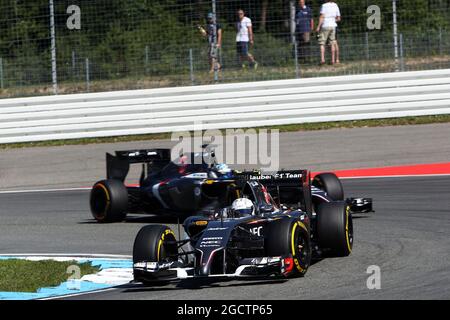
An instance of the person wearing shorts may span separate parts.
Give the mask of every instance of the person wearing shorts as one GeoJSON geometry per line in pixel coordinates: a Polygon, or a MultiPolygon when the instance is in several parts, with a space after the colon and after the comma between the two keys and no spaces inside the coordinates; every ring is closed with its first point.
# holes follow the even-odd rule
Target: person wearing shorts
{"type": "Polygon", "coordinates": [[[239,57],[247,57],[249,54],[249,43],[250,42],[240,41],[236,43],[237,45],[236,49],[239,57]]]}
{"type": "Polygon", "coordinates": [[[249,53],[250,45],[253,46],[254,42],[254,37],[253,32],[252,23],[251,19],[245,16],[245,12],[240,8],[237,13],[238,15],[238,21],[236,25],[237,29],[236,42],[237,56],[238,54],[240,64],[245,68],[244,61],[248,61],[253,68],[257,69],[258,65],[253,56],[249,53]]]}
{"type": "Polygon", "coordinates": [[[320,17],[318,26],[316,30],[318,34],[318,40],[320,48],[321,56],[321,65],[325,64],[325,46],[327,45],[331,47],[331,64],[336,64],[336,34],[337,22],[341,22],[341,16],[340,11],[338,5],[332,1],[328,1],[322,5],[320,13],[320,17]]]}
{"type": "Polygon", "coordinates": [[[336,28],[335,34],[336,32],[335,39],[335,46],[336,64],[340,64],[340,53],[338,41],[338,28],[336,28]]]}

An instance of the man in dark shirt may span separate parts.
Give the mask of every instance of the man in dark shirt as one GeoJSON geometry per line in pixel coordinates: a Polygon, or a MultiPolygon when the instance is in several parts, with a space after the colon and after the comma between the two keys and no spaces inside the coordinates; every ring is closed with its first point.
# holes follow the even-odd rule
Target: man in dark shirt
{"type": "Polygon", "coordinates": [[[310,46],[311,32],[314,28],[314,22],[311,8],[305,4],[305,0],[299,0],[299,7],[296,14],[296,30],[298,42],[298,53],[299,59],[303,62],[311,58],[311,48],[310,46]]]}
{"type": "Polygon", "coordinates": [[[222,26],[215,21],[215,17],[213,13],[209,13],[207,16],[207,23],[205,28],[199,26],[199,29],[202,35],[207,38],[208,44],[208,52],[210,67],[210,73],[221,70],[221,66],[218,60],[219,56],[218,51],[222,44],[222,26]]]}

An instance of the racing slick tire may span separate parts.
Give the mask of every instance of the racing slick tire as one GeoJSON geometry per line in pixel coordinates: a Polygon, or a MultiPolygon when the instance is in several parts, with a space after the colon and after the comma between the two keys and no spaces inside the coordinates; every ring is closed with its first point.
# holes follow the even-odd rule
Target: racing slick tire
{"type": "Polygon", "coordinates": [[[312,185],[323,190],[335,201],[344,201],[344,192],[343,187],[338,177],[333,173],[323,173],[316,176],[313,180],[312,185]]]}
{"type": "Polygon", "coordinates": [[[310,234],[305,224],[297,219],[284,218],[277,221],[272,222],[269,226],[266,238],[266,252],[269,257],[281,256],[283,257],[291,255],[293,259],[292,273],[291,271],[290,276],[304,276],[306,273],[311,261],[312,252],[310,240],[310,234]]]}
{"type": "Polygon", "coordinates": [[[353,224],[352,217],[349,206],[344,202],[331,202],[329,203],[322,203],[318,206],[317,215],[317,232],[318,242],[321,249],[327,249],[330,256],[341,257],[348,256],[352,252],[353,244],[353,224]]]}
{"type": "Polygon", "coordinates": [[[105,223],[119,222],[123,221],[126,217],[128,206],[128,192],[124,184],[118,180],[111,179],[99,181],[93,185],[90,195],[90,207],[92,215],[98,222],[105,223]]]}
{"type": "MultiPolygon", "coordinates": [[[[142,228],[138,233],[135,239],[133,247],[133,263],[146,261],[147,262],[168,262],[175,261],[178,259],[173,256],[178,254],[178,247],[177,247],[175,234],[169,227],[161,225],[149,225],[142,228]]],[[[134,277],[135,281],[143,282],[145,284],[163,284],[167,283],[163,279],[153,278],[139,270],[134,270],[134,277]]]]}

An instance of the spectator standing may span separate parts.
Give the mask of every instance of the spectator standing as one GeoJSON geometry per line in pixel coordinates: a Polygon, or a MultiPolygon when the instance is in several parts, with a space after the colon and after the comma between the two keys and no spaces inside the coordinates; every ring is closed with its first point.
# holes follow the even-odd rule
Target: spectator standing
{"type": "Polygon", "coordinates": [[[258,64],[255,60],[253,56],[249,52],[250,46],[254,46],[254,37],[252,23],[251,19],[245,16],[244,10],[240,9],[237,11],[238,17],[238,21],[236,25],[237,30],[236,41],[237,49],[237,53],[239,57],[239,61],[244,69],[244,61],[248,61],[251,66],[256,70],[258,68],[258,64]]]}
{"type": "Polygon", "coordinates": [[[338,41],[339,28],[336,28],[336,37],[335,46],[336,64],[340,64],[340,53],[338,41]]]}
{"type": "Polygon", "coordinates": [[[298,45],[298,56],[300,60],[304,62],[311,57],[311,49],[310,45],[311,33],[314,29],[314,23],[312,11],[310,7],[305,4],[305,0],[299,0],[299,6],[298,10],[296,14],[296,29],[298,45]]]}
{"type": "Polygon", "coordinates": [[[199,29],[202,35],[207,38],[208,44],[208,53],[210,68],[210,74],[220,70],[221,66],[219,62],[219,50],[222,45],[222,28],[220,24],[218,24],[213,13],[208,13],[207,17],[207,21],[206,28],[199,26],[199,29]]]}
{"type": "Polygon", "coordinates": [[[325,45],[328,44],[331,48],[331,64],[336,64],[336,34],[337,22],[341,22],[341,16],[339,8],[337,4],[331,0],[327,0],[327,2],[322,5],[320,12],[320,18],[318,26],[316,30],[319,34],[318,38],[320,47],[321,55],[321,65],[325,64],[325,45]]]}

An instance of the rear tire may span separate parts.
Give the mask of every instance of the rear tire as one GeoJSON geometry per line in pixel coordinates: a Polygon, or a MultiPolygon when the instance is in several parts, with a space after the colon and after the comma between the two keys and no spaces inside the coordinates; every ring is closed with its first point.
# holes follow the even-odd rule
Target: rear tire
{"type": "Polygon", "coordinates": [[[322,203],[318,206],[317,215],[317,233],[319,245],[322,249],[328,249],[330,254],[333,256],[339,257],[348,256],[352,252],[353,244],[353,224],[352,217],[348,205],[344,202],[332,202],[328,203],[322,203]]]}
{"type": "Polygon", "coordinates": [[[123,221],[126,217],[128,206],[128,192],[122,181],[111,179],[109,180],[103,180],[96,183],[92,188],[90,196],[90,207],[93,217],[99,222],[104,223],[119,222],[123,221]]]}
{"type": "Polygon", "coordinates": [[[284,218],[280,220],[272,222],[269,227],[266,239],[266,246],[267,256],[271,257],[292,255],[294,262],[292,275],[297,275],[301,276],[305,275],[311,262],[311,255],[310,234],[305,224],[297,219],[284,218]]]}
{"type": "MultiPolygon", "coordinates": [[[[174,232],[166,226],[160,225],[150,225],[141,228],[135,239],[133,249],[133,263],[142,262],[168,262],[175,261],[178,259],[172,256],[178,253],[177,243],[169,243],[176,241],[176,238],[174,232]]],[[[140,270],[134,270],[134,279],[145,284],[164,284],[164,281],[155,282],[153,281],[159,279],[148,279],[148,275],[143,274],[140,270]]]]}
{"type": "Polygon", "coordinates": [[[333,201],[344,201],[344,192],[343,187],[338,177],[333,173],[323,173],[316,176],[313,180],[312,185],[325,191],[328,195],[333,201]]]}

